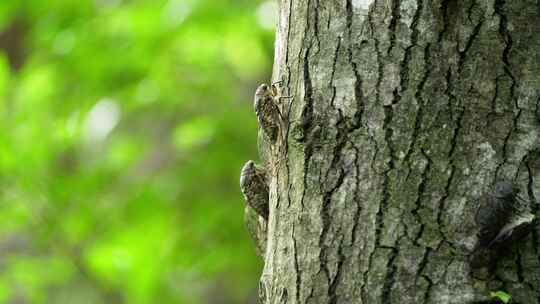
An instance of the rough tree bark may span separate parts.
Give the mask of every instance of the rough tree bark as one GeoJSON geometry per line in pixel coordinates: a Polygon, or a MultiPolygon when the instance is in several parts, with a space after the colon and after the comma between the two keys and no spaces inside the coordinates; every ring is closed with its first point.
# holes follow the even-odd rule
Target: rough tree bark
{"type": "Polygon", "coordinates": [[[272,148],[267,141],[260,147],[262,154],[276,153],[277,159],[266,164],[274,168],[271,172],[268,241],[260,287],[265,303],[481,303],[492,290],[504,290],[512,295],[515,303],[540,303],[540,231],[537,227],[507,256],[499,260],[494,276],[484,280],[471,277],[468,257],[476,239],[473,219],[480,197],[490,190],[496,180],[514,180],[526,199],[540,198],[540,163],[538,110],[540,97],[540,0],[352,0],[334,1],[312,0],[281,0],[277,33],[273,80],[284,80],[282,93],[295,98],[282,101],[287,118],[286,140],[272,148]]]}

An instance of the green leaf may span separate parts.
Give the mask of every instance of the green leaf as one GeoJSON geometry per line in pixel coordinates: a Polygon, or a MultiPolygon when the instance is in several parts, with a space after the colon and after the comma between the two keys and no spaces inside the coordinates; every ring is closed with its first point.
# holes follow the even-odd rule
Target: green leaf
{"type": "Polygon", "coordinates": [[[497,291],[495,292],[491,292],[490,296],[492,297],[490,298],[498,299],[504,303],[505,304],[509,303],[511,299],[511,296],[507,293],[503,291],[497,291]]]}

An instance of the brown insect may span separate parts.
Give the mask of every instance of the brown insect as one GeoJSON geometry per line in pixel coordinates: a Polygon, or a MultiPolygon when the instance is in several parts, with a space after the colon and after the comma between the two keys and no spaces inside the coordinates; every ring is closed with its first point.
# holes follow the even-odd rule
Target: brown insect
{"type": "Polygon", "coordinates": [[[280,100],[286,98],[291,98],[291,96],[281,96],[278,89],[277,85],[283,81],[279,81],[271,85],[263,84],[259,85],[254,96],[254,106],[259,125],[266,136],[270,139],[271,143],[275,143],[279,135],[279,131],[284,129],[285,118],[280,108],[280,100]]]}
{"type": "Polygon", "coordinates": [[[509,251],[513,244],[527,235],[536,221],[534,215],[528,211],[520,210],[522,206],[529,203],[519,196],[519,190],[513,183],[506,181],[500,181],[495,184],[493,191],[486,196],[484,201],[480,206],[475,216],[475,222],[479,226],[480,230],[478,234],[478,242],[472,255],[471,264],[472,268],[478,268],[487,267],[490,272],[493,269],[499,256],[509,251]]]}
{"type": "Polygon", "coordinates": [[[269,191],[266,177],[266,173],[264,169],[257,167],[253,161],[249,160],[243,167],[241,171],[240,184],[241,189],[247,204],[250,207],[260,216],[267,220],[269,211],[269,191]]]}

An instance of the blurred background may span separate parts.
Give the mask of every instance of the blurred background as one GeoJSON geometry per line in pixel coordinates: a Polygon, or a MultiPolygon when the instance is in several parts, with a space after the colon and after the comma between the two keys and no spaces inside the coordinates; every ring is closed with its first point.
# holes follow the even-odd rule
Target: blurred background
{"type": "Polygon", "coordinates": [[[236,0],[0,0],[0,303],[191,303],[253,303],[262,265],[244,227],[243,202],[238,183],[240,168],[246,160],[256,158],[256,121],[252,108],[252,97],[257,84],[270,78],[273,50],[276,3],[272,1],[236,0]]]}

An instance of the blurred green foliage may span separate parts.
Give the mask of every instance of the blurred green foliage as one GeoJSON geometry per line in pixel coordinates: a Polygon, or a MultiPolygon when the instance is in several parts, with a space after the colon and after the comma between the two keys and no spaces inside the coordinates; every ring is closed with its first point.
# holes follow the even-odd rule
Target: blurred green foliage
{"type": "Polygon", "coordinates": [[[246,0],[1,0],[0,6],[0,227],[0,303],[248,303],[255,290],[261,266],[245,230],[243,220],[243,202],[238,184],[239,170],[245,161],[256,157],[256,121],[252,110],[251,97],[256,84],[269,78],[273,48],[273,29],[268,27],[272,2],[246,0]]]}

